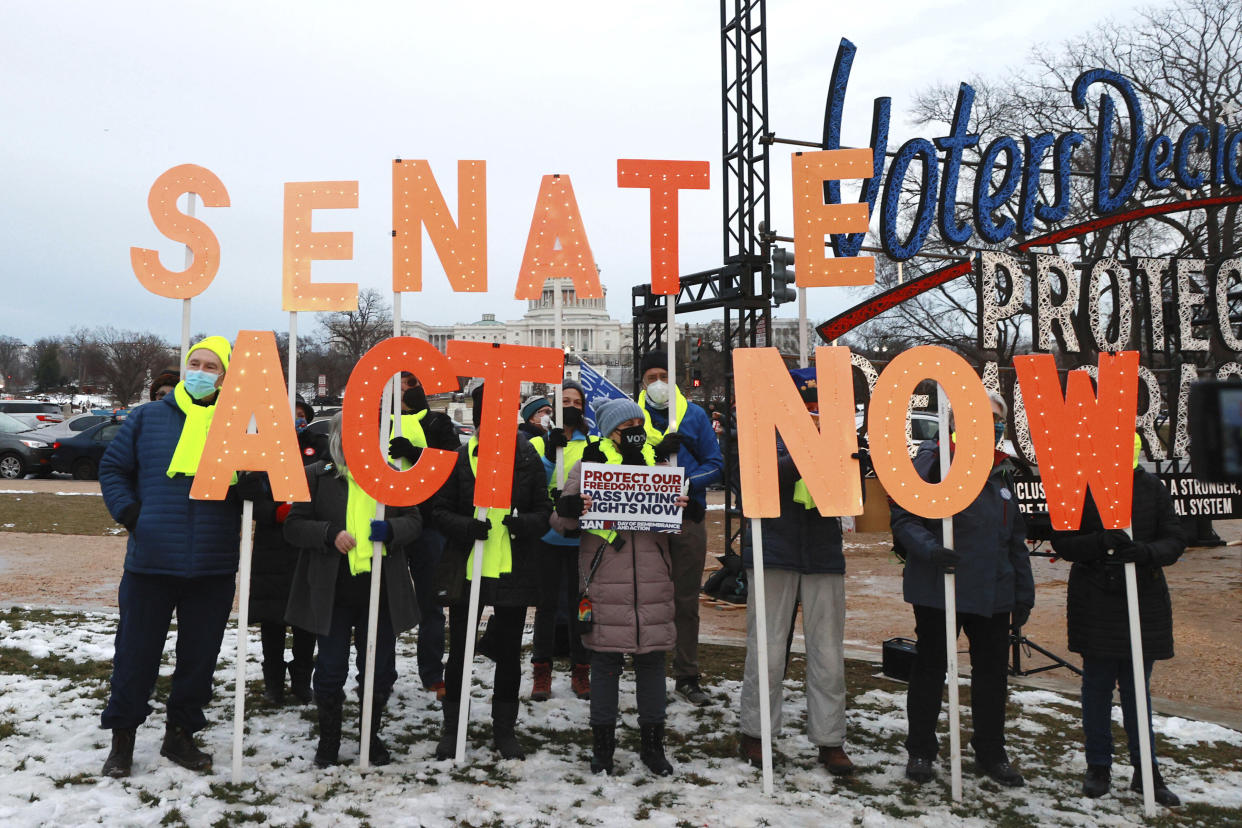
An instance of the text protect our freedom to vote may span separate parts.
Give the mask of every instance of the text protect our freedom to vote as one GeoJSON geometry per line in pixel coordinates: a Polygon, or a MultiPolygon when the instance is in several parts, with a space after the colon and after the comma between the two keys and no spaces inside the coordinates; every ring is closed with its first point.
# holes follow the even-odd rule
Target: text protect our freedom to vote
{"type": "Polygon", "coordinates": [[[660,466],[656,467],[583,463],[581,467],[582,476],[581,493],[591,496],[592,506],[580,519],[581,529],[632,531],[680,532],[683,509],[675,503],[684,486],[684,470],[679,467],[660,466]]]}

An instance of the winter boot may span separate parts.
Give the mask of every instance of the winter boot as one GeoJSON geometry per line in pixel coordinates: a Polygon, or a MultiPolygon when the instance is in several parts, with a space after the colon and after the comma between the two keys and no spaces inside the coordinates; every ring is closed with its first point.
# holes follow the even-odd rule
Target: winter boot
{"type": "Polygon", "coordinates": [[[458,704],[449,702],[446,696],[442,706],[443,720],[440,737],[434,753],[435,759],[440,760],[454,759],[456,752],[459,710],[458,704]]]}
{"type": "Polygon", "coordinates": [[[286,665],[284,661],[263,662],[264,689],[264,697],[269,705],[278,707],[284,705],[284,683],[286,671],[286,665]]]}
{"type": "Polygon", "coordinates": [[[1088,765],[1082,784],[1082,793],[1086,796],[1093,798],[1100,798],[1109,792],[1111,784],[1111,769],[1109,765],[1088,765]]]}
{"type": "Polygon", "coordinates": [[[304,665],[295,660],[288,664],[288,668],[290,683],[290,690],[293,696],[302,704],[308,704],[312,702],[313,698],[311,683],[313,668],[313,663],[304,665]]]}
{"type": "Polygon", "coordinates": [[[616,744],[616,732],[615,724],[610,725],[592,725],[593,745],[592,757],[590,763],[591,773],[596,774],[603,772],[611,776],[614,769],[614,755],[616,744]]]}
{"type": "Polygon", "coordinates": [[[589,664],[574,664],[572,668],[571,688],[576,697],[583,700],[589,700],[591,691],[590,676],[590,668],[589,664]]]}
{"type": "Polygon", "coordinates": [[[130,776],[132,767],[132,757],[135,744],[136,728],[123,729],[112,730],[112,747],[101,771],[101,775],[117,778],[130,776]]]}
{"type": "Polygon", "coordinates": [[[212,767],[212,757],[198,748],[191,732],[180,726],[168,722],[160,754],[186,769],[197,771],[210,771],[212,767]]]}
{"type": "Polygon", "coordinates": [[[665,756],[663,740],[664,740],[664,724],[640,724],[641,744],[640,759],[654,773],[658,776],[667,776],[672,775],[674,769],[665,756]]]}
{"type": "Polygon", "coordinates": [[[315,699],[318,709],[319,740],[314,759],[315,765],[321,769],[329,767],[337,763],[342,725],[343,694],[339,693],[332,696],[316,695],[315,699]]]}
{"type": "Polygon", "coordinates": [[[492,707],[493,729],[493,741],[495,749],[506,759],[514,759],[521,760],[525,759],[525,753],[516,738],[515,729],[519,705],[514,701],[493,701],[492,707]]]}
{"type": "MultiPolygon", "coordinates": [[[[1180,798],[1168,789],[1157,767],[1153,767],[1153,794],[1156,802],[1167,807],[1176,807],[1181,805],[1180,798]]],[[[1129,790],[1141,793],[1143,789],[1141,770],[1136,767],[1129,790]]]]}
{"type": "MultiPolygon", "coordinates": [[[[371,765],[382,766],[390,764],[392,760],[390,753],[380,736],[383,714],[388,698],[387,694],[382,695],[376,694],[373,698],[371,721],[369,760],[371,765]]],[[[360,745],[361,743],[362,715],[360,705],[359,720],[360,745]]]]}
{"type": "Polygon", "coordinates": [[[547,701],[551,695],[552,668],[551,662],[533,662],[533,684],[530,698],[534,701],[547,701]]]}

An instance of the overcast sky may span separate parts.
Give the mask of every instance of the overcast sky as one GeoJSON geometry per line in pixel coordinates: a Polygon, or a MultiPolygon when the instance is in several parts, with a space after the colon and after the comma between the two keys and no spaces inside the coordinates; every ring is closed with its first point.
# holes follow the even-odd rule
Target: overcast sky
{"type": "MultiPolygon", "coordinates": [[[[280,304],[283,183],[289,181],[358,180],[360,209],[316,212],[315,228],[354,232],[354,259],[314,264],[315,281],[351,281],[387,292],[391,289],[391,163],[394,158],[428,158],[454,211],[457,159],[487,160],[489,294],[454,297],[427,243],[424,292],[404,298],[405,317],[440,323],[476,321],[484,311],[515,320],[525,307],[511,297],[542,174],[570,174],[614,317],[629,321],[631,286],[649,278],[647,192],[616,188],[616,158],[710,160],[712,188],[681,195],[681,268],[686,274],[722,263],[719,4],[702,0],[632,0],[626,3],[558,2],[158,2],[9,2],[0,7],[0,158],[1,332],[26,340],[107,324],[179,338],[180,303],[144,291],[129,268],[130,245],[159,249],[167,266],[181,270],[184,249],[159,235],[147,212],[147,193],[156,176],[179,163],[196,163],[213,171],[230,191],[231,207],[198,210],[220,240],[223,260],[217,278],[193,304],[193,328],[230,336],[243,328],[287,328],[280,304]]],[[[913,95],[930,84],[996,75],[1019,63],[1034,44],[1058,42],[1137,7],[1133,0],[1049,0],[1036,4],[798,0],[769,0],[769,128],[782,136],[819,139],[829,75],[840,38],[857,44],[842,141],[861,147],[869,138],[871,100],[885,94],[893,98],[893,146],[913,134],[905,122],[913,95]]],[[[789,234],[789,150],[776,147],[771,164],[774,230],[789,234]]],[[[810,314],[817,323],[859,300],[857,292],[811,290],[810,314]]],[[[302,333],[315,328],[303,314],[302,333]]]]}

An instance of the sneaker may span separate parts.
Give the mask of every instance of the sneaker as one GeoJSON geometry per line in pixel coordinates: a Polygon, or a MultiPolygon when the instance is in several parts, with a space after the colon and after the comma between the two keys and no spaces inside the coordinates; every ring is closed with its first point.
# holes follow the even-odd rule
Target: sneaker
{"type": "Polygon", "coordinates": [[[700,686],[696,678],[687,680],[677,681],[675,689],[675,693],[694,706],[703,707],[707,706],[711,704],[711,698],[700,686]]]}
{"type": "Polygon", "coordinates": [[[931,758],[911,755],[908,758],[905,774],[906,778],[918,784],[923,784],[933,780],[936,776],[931,758]]]}
{"type": "Polygon", "coordinates": [[[533,662],[533,684],[530,698],[534,701],[547,701],[551,695],[552,666],[550,662],[533,662]]]}
{"type": "Polygon", "coordinates": [[[1025,784],[1023,776],[1008,762],[1007,758],[1002,758],[999,762],[987,764],[976,761],[974,771],[976,775],[985,776],[1006,787],[1021,787],[1025,784]]]}
{"type": "Polygon", "coordinates": [[[826,747],[822,746],[819,749],[819,763],[825,767],[831,775],[844,776],[853,773],[855,767],[841,746],[826,747]]]}
{"type": "Polygon", "coordinates": [[[583,700],[589,700],[591,691],[590,676],[590,666],[587,664],[576,664],[572,666],[571,683],[571,688],[576,697],[583,700]]]}
{"type": "Polygon", "coordinates": [[[762,768],[762,742],[761,738],[752,736],[742,733],[740,737],[739,751],[742,759],[752,766],[758,768],[762,768]]]}
{"type": "MultiPolygon", "coordinates": [[[[1167,807],[1176,807],[1181,805],[1180,798],[1168,789],[1160,773],[1158,768],[1153,768],[1153,778],[1154,798],[1157,803],[1167,807]]],[[[1143,789],[1141,771],[1136,768],[1130,786],[1130,790],[1141,793],[1143,789]]]]}
{"type": "Polygon", "coordinates": [[[1109,765],[1088,765],[1082,784],[1082,793],[1091,798],[1100,798],[1109,792],[1111,784],[1111,770],[1109,765]]]}
{"type": "Polygon", "coordinates": [[[187,769],[195,771],[210,771],[212,767],[212,757],[198,748],[191,732],[177,725],[168,724],[160,752],[162,756],[187,769]]]}

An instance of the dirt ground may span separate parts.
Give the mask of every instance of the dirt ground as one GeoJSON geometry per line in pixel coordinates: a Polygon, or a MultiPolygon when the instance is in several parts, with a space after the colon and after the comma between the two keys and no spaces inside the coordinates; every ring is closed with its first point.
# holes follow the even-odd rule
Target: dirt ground
{"type": "MultiPolygon", "coordinates": [[[[1162,712],[1242,727],[1242,693],[1238,689],[1238,676],[1242,674],[1242,521],[1216,522],[1215,529],[1231,545],[1213,548],[1191,548],[1166,574],[1173,594],[1177,658],[1157,665],[1152,677],[1153,707],[1162,712]]],[[[0,531],[0,604],[114,611],[125,546],[125,536],[55,535],[0,531]]],[[[901,597],[901,568],[891,554],[891,540],[886,533],[859,533],[846,536],[847,576],[846,644],[850,655],[879,661],[882,641],[894,637],[913,637],[912,613],[901,597]]],[[[1040,557],[1032,557],[1038,600],[1024,634],[1033,642],[1077,665],[1078,659],[1065,649],[1065,590],[1069,564],[1040,557]]],[[[745,610],[705,602],[701,605],[702,639],[715,642],[742,642],[745,637],[745,610]]],[[[94,482],[25,480],[0,482],[0,526],[4,525],[8,492],[98,492],[94,482]]],[[[1022,680],[1070,693],[1078,691],[1077,677],[1063,667],[1022,680]]],[[[709,570],[717,566],[714,556],[723,550],[723,511],[709,511],[709,570]]],[[[1032,651],[1021,655],[1023,669],[1051,663],[1046,657],[1032,651]]],[[[722,495],[716,492],[712,500],[722,503],[722,495]]],[[[963,652],[963,670],[969,660],[963,652]]]]}

